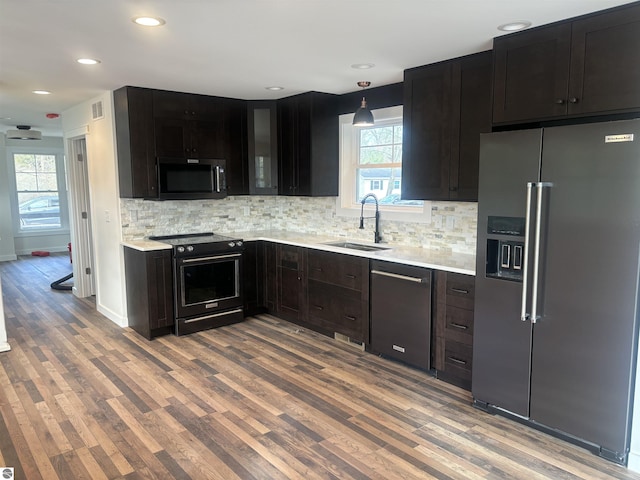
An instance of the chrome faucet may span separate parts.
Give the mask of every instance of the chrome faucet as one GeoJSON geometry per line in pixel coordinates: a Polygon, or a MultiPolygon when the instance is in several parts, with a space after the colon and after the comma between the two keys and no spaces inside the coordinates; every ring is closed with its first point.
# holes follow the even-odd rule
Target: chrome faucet
{"type": "Polygon", "coordinates": [[[374,243],[380,243],[382,238],[380,233],[379,224],[380,216],[378,199],[374,193],[368,193],[362,198],[361,203],[361,212],[359,229],[364,229],[364,218],[375,218],[374,243]],[[373,198],[375,202],[375,217],[363,217],[363,211],[366,199],[370,197],[373,198]]]}

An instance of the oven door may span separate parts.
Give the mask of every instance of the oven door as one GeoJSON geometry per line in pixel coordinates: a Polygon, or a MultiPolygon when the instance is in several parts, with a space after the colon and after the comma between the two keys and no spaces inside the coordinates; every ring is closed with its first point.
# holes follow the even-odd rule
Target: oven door
{"type": "Polygon", "coordinates": [[[203,256],[180,258],[176,258],[176,286],[175,290],[176,302],[176,315],[178,319],[210,314],[232,309],[242,308],[243,302],[241,280],[240,281],[242,254],[232,252],[203,256]]]}

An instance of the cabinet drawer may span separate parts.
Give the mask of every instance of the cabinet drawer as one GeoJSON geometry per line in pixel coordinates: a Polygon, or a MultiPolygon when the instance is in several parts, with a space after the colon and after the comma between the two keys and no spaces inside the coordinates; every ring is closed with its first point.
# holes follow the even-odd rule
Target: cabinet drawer
{"type": "Polygon", "coordinates": [[[474,311],[448,305],[446,308],[446,313],[444,334],[446,338],[463,343],[467,345],[472,345],[473,339],[473,329],[474,311]]]}
{"type": "Polygon", "coordinates": [[[365,324],[368,320],[368,314],[367,303],[363,301],[360,293],[339,287],[310,280],[308,291],[308,314],[309,322],[330,331],[341,333],[359,341],[364,341],[365,324]]]}
{"type": "Polygon", "coordinates": [[[473,276],[448,272],[447,274],[446,287],[446,304],[455,306],[466,309],[473,310],[474,306],[475,288],[475,279],[473,276]]]}
{"type": "Polygon", "coordinates": [[[285,245],[279,245],[278,250],[278,266],[290,269],[297,270],[302,267],[302,258],[304,250],[300,247],[285,245]]]}
{"type": "Polygon", "coordinates": [[[308,254],[308,278],[319,281],[340,286],[358,291],[362,291],[364,287],[364,283],[368,281],[368,260],[363,259],[353,256],[310,250],[308,254]]]}
{"type": "Polygon", "coordinates": [[[444,372],[466,380],[471,380],[472,364],[472,347],[461,343],[449,340],[445,340],[444,353],[444,372]]]}

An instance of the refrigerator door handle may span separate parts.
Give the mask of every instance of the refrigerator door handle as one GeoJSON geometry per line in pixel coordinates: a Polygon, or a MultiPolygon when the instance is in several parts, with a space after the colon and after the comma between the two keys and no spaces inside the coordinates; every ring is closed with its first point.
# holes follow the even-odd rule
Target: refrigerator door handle
{"type": "Polygon", "coordinates": [[[539,282],[540,250],[541,234],[542,212],[543,192],[545,187],[550,187],[553,185],[548,182],[541,182],[536,184],[537,192],[536,221],[535,240],[533,256],[534,256],[533,261],[534,262],[533,269],[531,305],[531,323],[535,323],[540,317],[537,311],[538,290],[539,282]]]}
{"type": "Polygon", "coordinates": [[[521,321],[526,321],[530,318],[527,312],[528,282],[529,260],[529,242],[530,234],[531,210],[532,190],[536,183],[528,182],[527,187],[525,221],[524,253],[522,267],[523,274],[522,289],[521,314],[521,321]]]}

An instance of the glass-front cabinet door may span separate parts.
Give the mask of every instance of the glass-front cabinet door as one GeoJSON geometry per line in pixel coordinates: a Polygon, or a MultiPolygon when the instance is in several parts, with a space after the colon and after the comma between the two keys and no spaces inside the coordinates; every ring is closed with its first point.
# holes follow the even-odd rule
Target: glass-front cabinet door
{"type": "Polygon", "coordinates": [[[278,191],[277,140],[277,126],[276,101],[253,101],[248,103],[248,150],[250,193],[261,195],[277,195],[278,191]]]}

